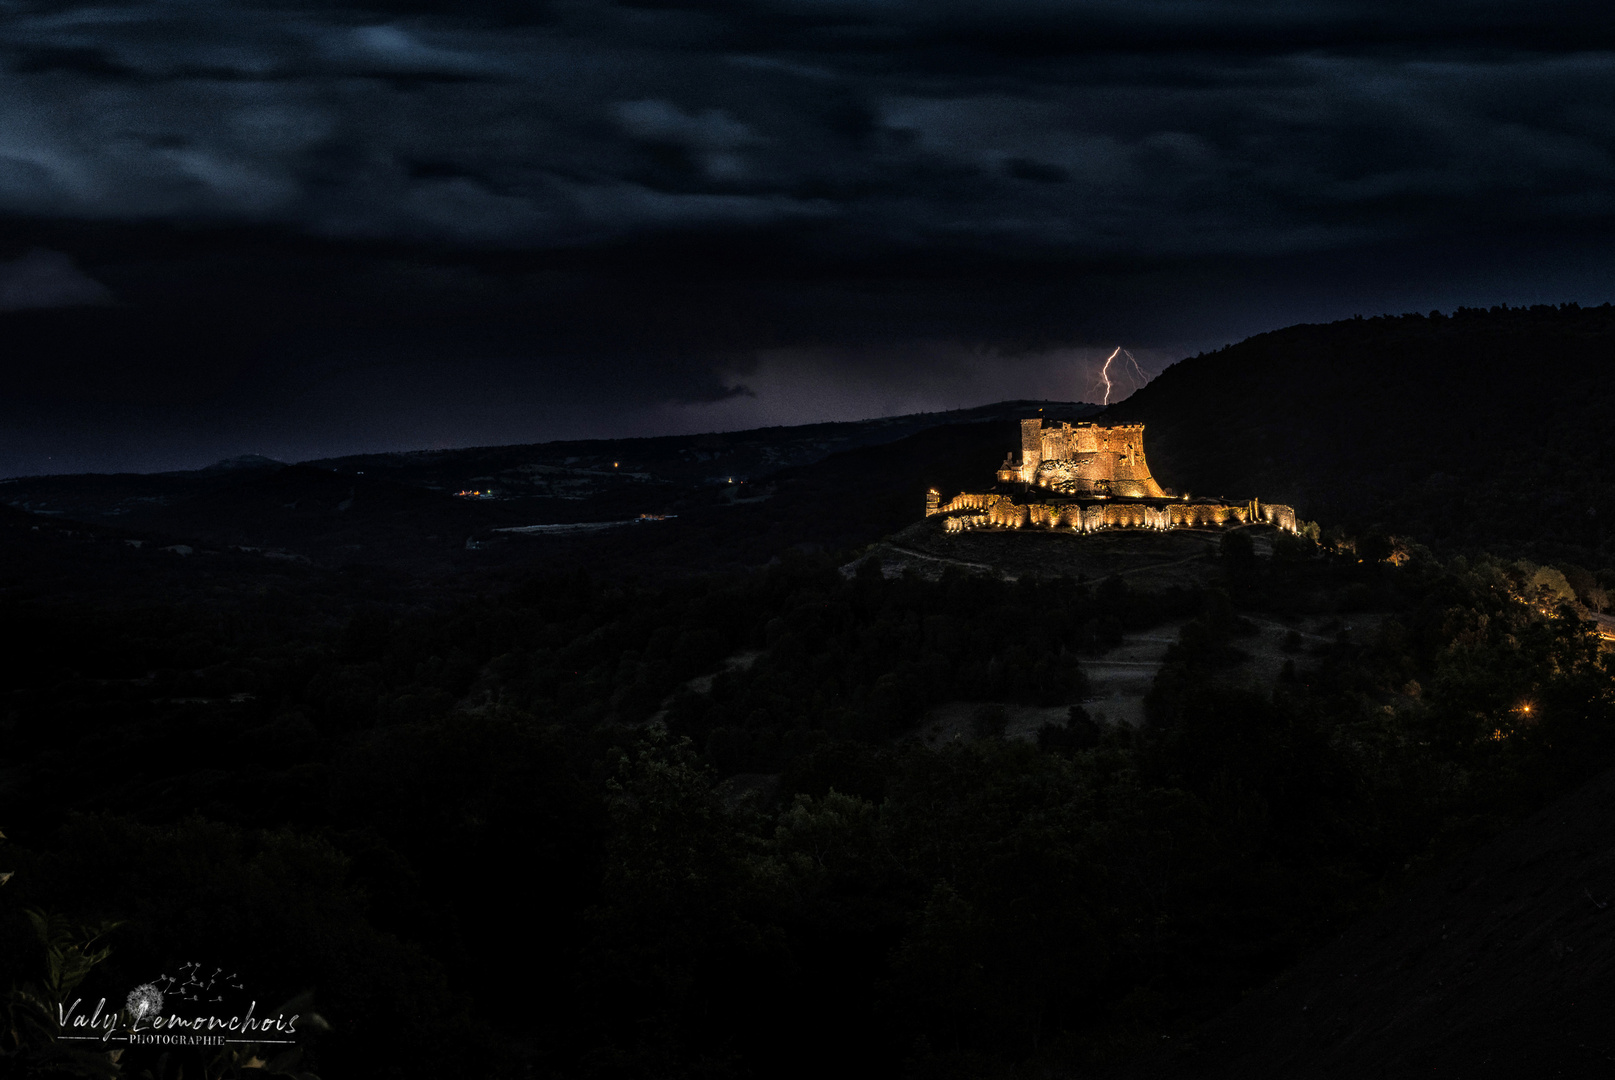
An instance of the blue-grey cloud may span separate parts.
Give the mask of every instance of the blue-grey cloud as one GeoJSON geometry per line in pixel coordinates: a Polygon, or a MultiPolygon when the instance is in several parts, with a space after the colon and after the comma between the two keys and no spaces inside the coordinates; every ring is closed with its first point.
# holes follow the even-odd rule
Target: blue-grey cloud
{"type": "Polygon", "coordinates": [[[67,254],[37,248],[14,260],[0,262],[0,312],[106,304],[112,301],[112,294],[105,286],[82,272],[67,254]]]}
{"type": "Polygon", "coordinates": [[[21,310],[7,316],[8,392],[0,406],[0,475],[61,457],[39,446],[98,445],[99,462],[166,444],[161,461],[256,450],[284,458],[417,443],[500,441],[826,414],[1074,386],[1068,372],[1003,358],[1104,355],[1118,344],[1164,359],[1286,322],[1466,304],[1608,300],[1615,279],[1615,11],[1602,4],[1362,0],[374,0],[370,3],[24,0],[0,8],[0,205],[13,260],[33,246],[56,252],[0,273],[0,308],[117,301],[89,313],[21,310]]]}
{"type": "Polygon", "coordinates": [[[1434,4],[1121,3],[715,2],[620,4],[576,0],[543,5],[300,6],[245,3],[22,6],[0,17],[0,212],[117,220],[204,220],[284,225],[322,236],[403,238],[513,248],[603,242],[657,231],[811,222],[819,240],[885,248],[1010,245],[1083,257],[1309,251],[1461,229],[1465,222],[1607,223],[1615,213],[1615,19],[1589,5],[1434,4]]]}

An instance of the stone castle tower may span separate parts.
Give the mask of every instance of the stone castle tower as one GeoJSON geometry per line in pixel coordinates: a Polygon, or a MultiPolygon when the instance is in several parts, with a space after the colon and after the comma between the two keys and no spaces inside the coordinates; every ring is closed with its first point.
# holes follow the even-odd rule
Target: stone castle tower
{"type": "Polygon", "coordinates": [[[1143,424],[1109,426],[1065,422],[1046,426],[1042,419],[1021,420],[1021,448],[1018,462],[1012,452],[998,472],[999,482],[1034,485],[1062,495],[1137,498],[1163,498],[1167,495],[1151,474],[1143,451],[1143,424]]]}

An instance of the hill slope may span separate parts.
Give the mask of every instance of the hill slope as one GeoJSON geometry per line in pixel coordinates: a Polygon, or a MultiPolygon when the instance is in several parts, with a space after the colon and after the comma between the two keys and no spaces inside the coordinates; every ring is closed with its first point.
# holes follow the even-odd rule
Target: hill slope
{"type": "Polygon", "coordinates": [[[1098,407],[1076,403],[1007,402],[954,413],[724,434],[392,454],[289,466],[260,459],[183,473],[29,477],[0,484],[0,503],[58,520],[96,523],[171,543],[276,549],[328,566],[379,565],[425,573],[496,568],[520,570],[536,561],[549,570],[583,565],[672,573],[760,564],[794,546],[837,549],[864,545],[920,519],[929,485],[951,491],[990,483],[994,466],[1017,440],[1017,419],[1042,409],[1061,418],[1091,416],[1098,407]],[[501,530],[558,523],[632,521],[642,514],[671,515],[644,528],[518,536],[501,530]],[[465,487],[493,488],[493,497],[455,497],[465,487]]]}
{"type": "Polygon", "coordinates": [[[1411,315],[1289,327],[1175,365],[1106,415],[1113,420],[1145,422],[1151,466],[1161,482],[1201,494],[1251,495],[1296,505],[1305,518],[1357,528],[1381,526],[1445,547],[1502,546],[1533,557],[1607,564],[1615,494],[1615,366],[1615,308],[1461,309],[1451,317],[1411,315]]]}
{"type": "Polygon", "coordinates": [[[1190,1047],[1131,1075],[1138,1077],[1340,1078],[1405,1076],[1483,1078],[1607,1076],[1615,1067],[1615,935],[1615,772],[1608,772],[1540,812],[1532,819],[1448,866],[1201,1031],[1190,1047]]]}
{"type": "Polygon", "coordinates": [[[440,487],[477,482],[466,477],[478,470],[508,495],[485,506],[489,521],[507,525],[560,521],[618,520],[646,512],[676,515],[647,529],[618,530],[577,536],[511,537],[479,532],[480,542],[541,553],[545,566],[617,564],[641,571],[725,568],[763,563],[790,547],[840,549],[865,545],[920,519],[928,486],[950,491],[991,484],[995,466],[1018,440],[1017,420],[1040,412],[1063,419],[1081,419],[1099,412],[1097,405],[1014,400],[955,412],[721,434],[450,451],[322,463],[346,472],[363,466],[366,480],[382,475],[398,483],[440,487]],[[596,485],[564,496],[545,485],[572,483],[562,467],[596,485]],[[611,476],[616,462],[628,477],[611,476]],[[734,485],[713,482],[733,476],[734,485]]]}

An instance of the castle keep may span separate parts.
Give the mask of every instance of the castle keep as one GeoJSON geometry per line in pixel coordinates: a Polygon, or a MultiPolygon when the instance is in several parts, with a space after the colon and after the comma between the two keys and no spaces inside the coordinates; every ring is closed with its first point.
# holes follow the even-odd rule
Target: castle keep
{"type": "Polygon", "coordinates": [[[1019,454],[1011,450],[997,473],[997,483],[990,492],[962,492],[944,504],[935,488],[928,493],[926,515],[943,515],[947,532],[990,526],[1008,528],[1041,527],[1091,532],[1107,528],[1155,529],[1225,527],[1262,523],[1295,533],[1298,524],[1293,508],[1252,499],[1245,503],[1173,496],[1152,477],[1144,451],[1142,424],[1104,426],[1091,423],[1048,423],[1038,418],[1021,421],[1019,454]]]}

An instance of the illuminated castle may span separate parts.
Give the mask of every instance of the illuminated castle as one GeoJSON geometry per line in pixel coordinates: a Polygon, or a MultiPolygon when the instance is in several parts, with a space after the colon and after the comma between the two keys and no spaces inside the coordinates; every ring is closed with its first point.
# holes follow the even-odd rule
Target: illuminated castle
{"type": "Polygon", "coordinates": [[[1021,452],[1017,463],[1012,450],[998,473],[998,481],[1047,488],[1062,495],[1143,498],[1165,498],[1165,492],[1150,474],[1143,450],[1143,424],[1103,427],[1088,423],[1061,423],[1044,428],[1042,419],[1021,420],[1021,452]]]}
{"type": "Polygon", "coordinates": [[[1065,422],[1048,425],[1036,418],[1022,420],[1019,456],[1012,450],[998,471],[996,488],[986,493],[961,493],[945,504],[934,488],[927,495],[927,515],[945,515],[944,527],[949,531],[991,526],[1014,528],[1037,526],[1091,532],[1106,528],[1159,529],[1233,526],[1263,523],[1294,533],[1298,528],[1294,509],[1253,499],[1243,503],[1172,496],[1152,476],[1144,453],[1142,424],[1108,426],[1065,422]]]}

